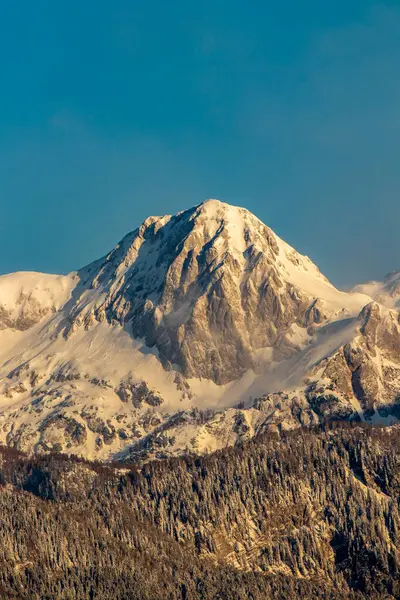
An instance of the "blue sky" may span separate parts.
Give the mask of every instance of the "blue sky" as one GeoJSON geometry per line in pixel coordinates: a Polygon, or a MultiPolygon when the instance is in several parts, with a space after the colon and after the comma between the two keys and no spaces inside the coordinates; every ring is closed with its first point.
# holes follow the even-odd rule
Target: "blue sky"
{"type": "Polygon", "coordinates": [[[63,1],[0,2],[0,71],[2,86],[0,101],[0,273],[18,270],[69,272],[104,254],[128,231],[134,229],[147,215],[172,213],[212,197],[249,208],[298,250],[309,255],[336,284],[344,286],[400,269],[400,151],[400,2],[374,2],[359,0],[213,1],[192,2],[176,0],[138,2],[134,0],[63,1]]]}

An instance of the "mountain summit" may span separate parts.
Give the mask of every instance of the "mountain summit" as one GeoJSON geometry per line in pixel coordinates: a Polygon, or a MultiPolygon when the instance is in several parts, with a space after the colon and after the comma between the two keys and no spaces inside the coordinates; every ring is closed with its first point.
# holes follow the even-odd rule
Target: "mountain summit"
{"type": "Polygon", "coordinates": [[[300,255],[247,210],[231,206],[216,200],[209,200],[200,205],[172,216],[150,217],[134,232],[126,236],[108,256],[79,272],[80,283],[74,291],[75,301],[70,310],[70,323],[66,329],[67,336],[81,326],[87,328],[99,321],[121,324],[134,338],[143,338],[147,346],[156,348],[165,367],[171,368],[175,365],[186,377],[207,378],[220,385],[236,379],[250,369],[257,369],[263,352],[270,350],[272,360],[279,360],[290,355],[296,350],[295,333],[322,322],[326,317],[342,313],[347,316],[359,311],[367,300],[364,296],[344,294],[335,289],[308,258],[300,255]]]}
{"type": "MultiPolygon", "coordinates": [[[[361,344],[359,359],[343,350],[345,377],[333,359],[322,380],[325,386],[333,385],[340,410],[348,416],[360,418],[380,401],[378,391],[364,406],[354,372],[366,363],[369,374],[374,366],[371,345],[387,349],[387,359],[396,364],[396,313],[386,308],[361,312],[373,300],[364,287],[348,293],[337,290],[308,258],[299,254],[249,211],[212,199],[174,216],[148,217],[139,228],[125,236],[109,254],[69,276],[17,273],[0,277],[0,441],[19,448],[38,451],[54,449],[103,458],[117,458],[133,452],[161,455],[185,451],[204,452],[242,439],[270,426],[294,426],[324,419],[323,401],[316,408],[315,395],[309,394],[310,378],[319,381],[321,364],[351,342],[358,348],[358,339],[364,335],[366,318],[382,334],[361,344]],[[248,409],[232,408],[241,401],[248,409]],[[390,324],[390,336],[384,335],[386,324],[390,324]]],[[[385,387],[384,402],[389,404],[398,384],[385,387]]],[[[338,414],[331,402],[328,415],[338,414]]],[[[394,279],[386,282],[393,291],[394,279]]]]}

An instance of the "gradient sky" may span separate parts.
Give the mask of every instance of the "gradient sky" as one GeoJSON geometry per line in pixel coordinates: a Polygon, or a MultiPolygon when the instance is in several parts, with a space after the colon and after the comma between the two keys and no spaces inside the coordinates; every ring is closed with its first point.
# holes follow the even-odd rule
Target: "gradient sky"
{"type": "Polygon", "coordinates": [[[368,0],[282,0],[207,0],[197,1],[75,0],[22,0],[0,4],[1,93],[0,98],[0,273],[18,270],[69,272],[105,254],[124,235],[150,214],[173,213],[212,197],[249,208],[298,250],[310,256],[333,282],[344,287],[400,268],[400,1],[375,3],[368,0]]]}

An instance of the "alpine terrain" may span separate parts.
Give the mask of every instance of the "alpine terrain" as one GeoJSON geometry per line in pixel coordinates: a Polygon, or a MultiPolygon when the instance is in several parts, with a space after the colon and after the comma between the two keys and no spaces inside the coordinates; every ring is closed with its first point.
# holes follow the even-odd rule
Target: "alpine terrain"
{"type": "Polygon", "coordinates": [[[126,235],[108,255],[66,276],[24,272],[0,276],[0,443],[28,453],[63,452],[91,459],[137,461],[183,454],[203,454],[237,444],[261,433],[293,429],[338,420],[392,425],[400,415],[400,274],[393,273],[381,282],[370,282],[345,293],[335,288],[308,257],[302,256],[247,210],[212,199],[174,216],[149,217],[136,230],[126,235]]]}
{"type": "Polygon", "coordinates": [[[381,282],[367,282],[346,293],[335,288],[308,258],[298,253],[247,210],[211,200],[173,216],[150,217],[103,258],[67,276],[18,272],[0,277],[0,600],[311,600],[400,600],[400,274],[392,273],[381,282]]]}

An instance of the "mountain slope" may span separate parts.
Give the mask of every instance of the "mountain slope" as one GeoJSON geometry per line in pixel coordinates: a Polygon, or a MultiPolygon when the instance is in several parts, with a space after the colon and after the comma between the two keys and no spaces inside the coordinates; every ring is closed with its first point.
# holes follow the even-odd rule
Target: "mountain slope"
{"type": "Polygon", "coordinates": [[[299,431],[283,436],[269,435],[209,457],[176,459],[146,464],[143,468],[101,466],[54,455],[30,458],[9,449],[0,449],[0,598],[83,600],[87,598],[131,600],[175,599],[278,600],[315,598],[329,600],[386,600],[400,597],[399,428],[333,427],[320,431],[299,431]]]}
{"type": "MultiPolygon", "coordinates": [[[[272,426],[292,426],[316,422],[326,416],[307,395],[307,379],[313,378],[319,364],[359,337],[359,316],[372,297],[359,292],[347,293],[337,290],[308,258],[299,254],[247,210],[211,200],[174,216],[150,217],[137,229],[126,236],[107,256],[68,276],[17,273],[0,277],[0,441],[27,451],[59,450],[101,459],[158,456],[191,452],[203,453],[242,441],[272,426]],[[300,397],[301,411],[293,407],[293,388],[300,397]]],[[[364,402],[340,388],[339,396],[346,406],[343,415],[364,418],[363,412],[378,404],[395,402],[397,374],[390,388],[384,382],[385,396],[364,402]]],[[[374,348],[387,343],[381,335],[369,340],[360,360],[371,378],[375,375],[374,348]]],[[[396,343],[390,357],[395,370],[399,361],[396,343]]]]}
{"type": "Polygon", "coordinates": [[[55,313],[63,307],[68,299],[72,290],[76,284],[73,276],[61,276],[30,272],[23,272],[0,276],[0,331],[9,328],[19,331],[24,331],[35,325],[50,313],[55,313]]]}
{"type": "MultiPolygon", "coordinates": [[[[304,372],[301,381],[297,380],[297,385],[291,388],[289,378],[287,389],[274,394],[267,394],[255,401],[254,407],[270,414],[278,404],[281,408],[275,411],[271,426],[281,423],[288,427],[298,426],[299,422],[303,424],[317,423],[321,420],[344,419],[367,421],[379,424],[392,424],[397,422],[400,415],[400,321],[398,313],[372,301],[363,309],[358,318],[339,330],[336,337],[336,344],[327,351],[320,352],[318,337],[311,346],[296,357],[295,370],[304,372]]],[[[328,333],[328,342],[331,343],[333,336],[328,333]]]]}

